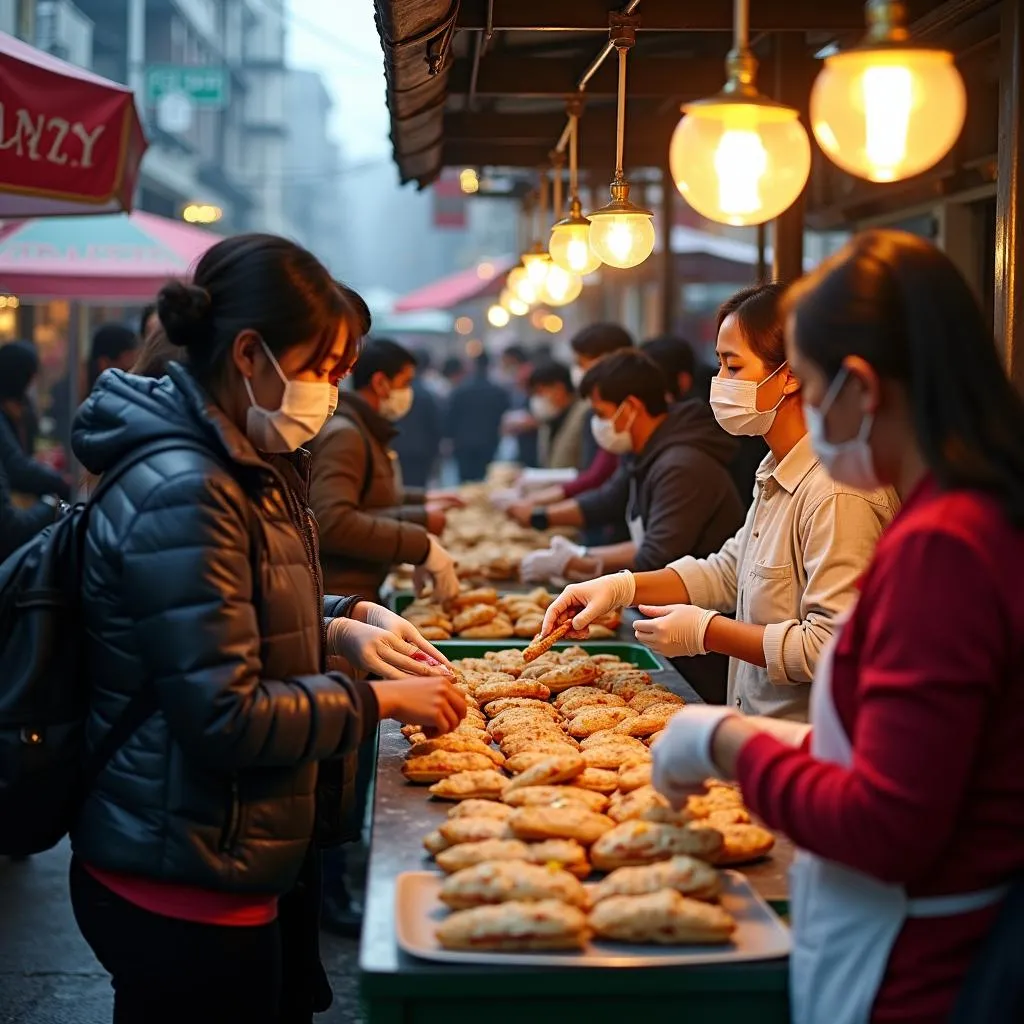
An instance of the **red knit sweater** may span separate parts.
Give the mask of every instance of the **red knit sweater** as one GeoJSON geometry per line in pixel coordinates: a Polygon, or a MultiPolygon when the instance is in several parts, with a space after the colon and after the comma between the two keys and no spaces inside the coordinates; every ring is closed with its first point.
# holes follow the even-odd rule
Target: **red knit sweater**
{"type": "MultiPolygon", "coordinates": [[[[999,885],[1024,870],[1024,530],[1012,528],[996,502],[975,492],[941,492],[928,480],[914,492],[880,543],[863,581],[861,597],[838,643],[832,673],[836,708],[855,749],[851,769],[825,763],[763,735],[747,744],[739,757],[738,774],[751,808],[803,848],[905,888],[911,897],[964,893],[999,885]]],[[[957,917],[908,920],[896,941],[872,1020],[937,1024],[946,1018],[971,959],[997,911],[990,908],[957,917]]]]}

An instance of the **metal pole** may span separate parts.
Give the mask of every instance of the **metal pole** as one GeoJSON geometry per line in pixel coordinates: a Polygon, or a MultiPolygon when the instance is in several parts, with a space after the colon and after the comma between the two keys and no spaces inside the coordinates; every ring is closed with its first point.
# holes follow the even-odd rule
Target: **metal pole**
{"type": "Polygon", "coordinates": [[[674,210],[677,191],[667,160],[662,169],[662,197],[663,229],[662,252],[663,259],[661,288],[662,292],[662,333],[671,333],[674,327],[677,303],[677,291],[674,256],[671,247],[671,236],[674,219],[674,210]]]}
{"type": "MultiPolygon", "coordinates": [[[[805,194],[801,193],[791,207],[775,219],[773,227],[773,259],[772,274],[774,281],[793,282],[803,274],[803,246],[805,194]]],[[[793,79],[786,75],[784,68],[791,74],[806,59],[800,38],[791,33],[779,33],[775,40],[776,59],[775,86],[775,98],[800,110],[806,126],[805,108],[809,100],[807,95],[786,95],[786,84],[793,79]]],[[[737,0],[738,5],[743,1],[737,0]]]]}
{"type": "Polygon", "coordinates": [[[1024,208],[1021,201],[1022,177],[1024,173],[1024,134],[1020,121],[1020,106],[1024,93],[1024,14],[1020,0],[1003,0],[1000,31],[1001,40],[999,82],[1000,96],[998,135],[996,211],[994,326],[997,342],[1002,348],[1009,376],[1018,389],[1024,393],[1024,334],[1019,330],[1018,310],[1024,298],[1024,280],[1017,267],[1024,227],[1024,208]]]}
{"type": "Polygon", "coordinates": [[[135,94],[140,112],[145,109],[144,97],[145,89],[145,48],[146,26],[146,0],[128,0],[127,9],[127,83],[135,94]]]}

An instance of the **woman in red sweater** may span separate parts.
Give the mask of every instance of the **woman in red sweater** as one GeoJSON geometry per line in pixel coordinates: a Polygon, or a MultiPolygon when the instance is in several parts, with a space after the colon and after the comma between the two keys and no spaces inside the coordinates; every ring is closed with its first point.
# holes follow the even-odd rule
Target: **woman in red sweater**
{"type": "Polygon", "coordinates": [[[1003,372],[980,309],[950,259],[919,238],[888,230],[862,234],[789,291],[787,337],[790,364],[802,381],[808,426],[817,454],[836,479],[856,487],[896,486],[904,509],[883,536],[861,586],[861,598],[819,669],[811,693],[811,728],[772,722],[768,729],[725,708],[691,708],[676,716],[654,751],[654,785],[675,801],[709,773],[738,779],[752,808],[801,847],[791,880],[794,947],[791,963],[792,1014],[797,1024],[946,1021],[974,954],[994,921],[1011,880],[1024,870],[1024,441],[1024,406],[1003,372]]]}

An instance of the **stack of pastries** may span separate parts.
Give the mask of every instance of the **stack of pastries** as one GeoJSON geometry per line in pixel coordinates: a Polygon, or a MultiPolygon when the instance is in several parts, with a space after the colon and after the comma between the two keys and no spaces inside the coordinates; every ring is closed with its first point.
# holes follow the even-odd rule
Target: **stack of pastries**
{"type": "Polygon", "coordinates": [[[736,923],[716,901],[720,887],[716,866],[744,863],[766,855],[775,841],[771,833],[752,823],[737,789],[716,781],[676,811],[650,786],[650,746],[684,702],[641,670],[611,654],[590,655],[574,645],[558,651],[543,643],[536,648],[503,650],[453,662],[456,683],[470,705],[467,717],[453,733],[429,740],[412,725],[403,730],[411,745],[402,771],[410,782],[430,784],[430,796],[453,803],[446,821],[424,839],[424,846],[446,876],[440,900],[453,911],[437,928],[437,939],[444,948],[468,950],[579,949],[590,939],[678,945],[727,943],[736,923]],[[580,885],[594,872],[607,873],[596,885],[580,885]]]}
{"type": "MultiPolygon", "coordinates": [[[[430,596],[413,600],[401,614],[414,624],[425,638],[432,641],[443,641],[456,636],[465,639],[492,639],[531,638],[541,630],[545,610],[555,597],[542,587],[525,594],[500,595],[493,587],[464,587],[456,597],[444,603],[435,602],[430,596]]],[[[592,639],[612,639],[621,621],[621,612],[615,611],[604,616],[591,626],[592,639]]]]}

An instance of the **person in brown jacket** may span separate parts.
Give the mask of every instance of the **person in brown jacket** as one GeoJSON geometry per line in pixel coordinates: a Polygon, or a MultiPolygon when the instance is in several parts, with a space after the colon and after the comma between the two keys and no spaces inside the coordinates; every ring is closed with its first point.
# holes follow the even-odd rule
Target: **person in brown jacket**
{"type": "Polygon", "coordinates": [[[444,526],[444,509],[458,502],[453,496],[429,494],[423,490],[402,488],[389,443],[398,433],[394,425],[411,408],[415,358],[409,351],[387,338],[368,341],[353,370],[353,391],[340,392],[337,410],[310,447],[313,456],[310,502],[319,527],[322,565],[327,588],[377,601],[381,584],[393,566],[407,562],[417,566],[416,580],[418,592],[430,576],[436,596],[443,601],[459,591],[453,560],[436,539],[444,526]]]}

